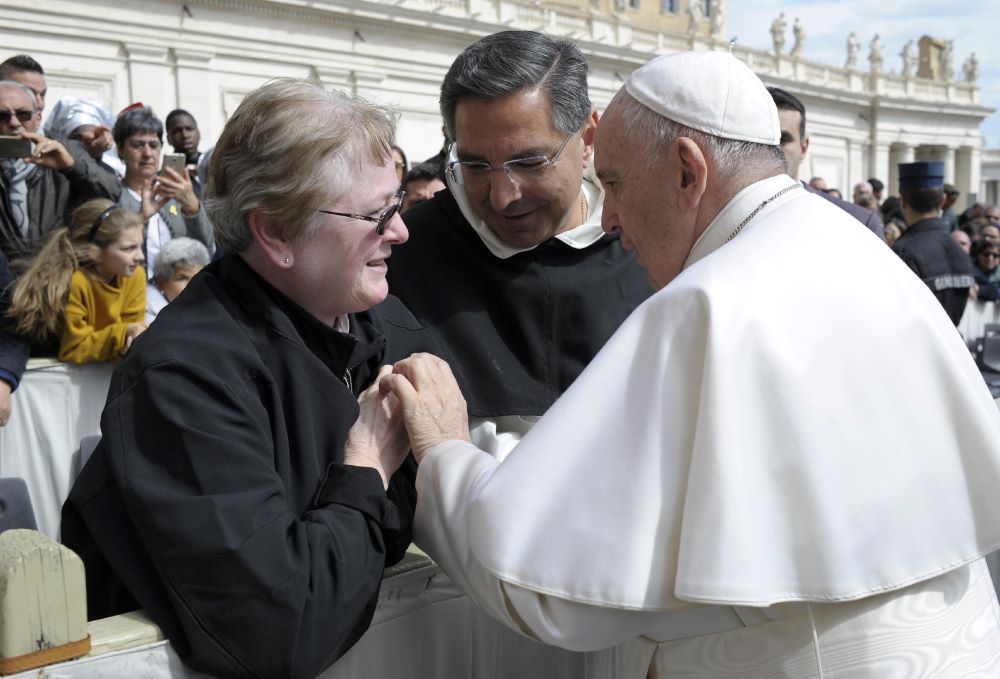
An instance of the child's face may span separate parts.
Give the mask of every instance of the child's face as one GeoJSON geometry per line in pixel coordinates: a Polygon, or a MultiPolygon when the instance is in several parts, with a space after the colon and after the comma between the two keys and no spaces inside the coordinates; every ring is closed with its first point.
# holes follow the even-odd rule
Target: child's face
{"type": "Polygon", "coordinates": [[[116,241],[103,248],[94,264],[96,270],[103,280],[111,281],[115,276],[129,277],[135,273],[136,267],[144,261],[142,250],[142,228],[137,226],[123,230],[116,241]]]}

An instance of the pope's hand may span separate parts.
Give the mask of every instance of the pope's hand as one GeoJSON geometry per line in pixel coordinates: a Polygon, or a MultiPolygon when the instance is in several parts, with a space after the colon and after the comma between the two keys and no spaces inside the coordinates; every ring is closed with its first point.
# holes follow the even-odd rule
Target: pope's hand
{"type": "Polygon", "coordinates": [[[393,373],[384,377],[381,382],[381,392],[394,394],[402,405],[403,415],[413,454],[419,464],[428,450],[439,443],[449,440],[470,441],[466,402],[448,364],[439,358],[430,354],[420,353],[396,363],[393,367],[393,373]]]}
{"type": "Polygon", "coordinates": [[[406,458],[408,447],[406,433],[398,400],[393,394],[382,394],[379,390],[380,381],[392,371],[392,366],[381,366],[377,380],[358,398],[360,411],[358,419],[350,430],[345,450],[344,464],[373,468],[378,471],[386,489],[391,477],[406,458]]]}

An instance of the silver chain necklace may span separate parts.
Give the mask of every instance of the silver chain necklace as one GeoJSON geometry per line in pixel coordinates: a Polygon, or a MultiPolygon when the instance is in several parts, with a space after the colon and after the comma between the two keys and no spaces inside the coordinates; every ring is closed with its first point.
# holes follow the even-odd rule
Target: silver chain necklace
{"type": "Polygon", "coordinates": [[[735,228],[725,241],[726,244],[733,239],[742,229],[748,223],[768,204],[789,191],[802,187],[801,183],[797,182],[794,184],[786,187],[772,196],[768,198],[761,203],[739,224],[735,228]]]}

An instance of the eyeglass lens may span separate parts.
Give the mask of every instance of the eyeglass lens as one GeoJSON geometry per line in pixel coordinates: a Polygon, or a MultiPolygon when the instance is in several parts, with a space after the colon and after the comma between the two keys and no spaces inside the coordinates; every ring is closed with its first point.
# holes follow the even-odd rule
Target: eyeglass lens
{"type": "Polygon", "coordinates": [[[22,123],[30,122],[34,115],[34,112],[25,110],[19,110],[13,113],[6,110],[4,111],[0,111],[0,123],[6,124],[10,122],[12,116],[16,116],[18,120],[22,123]]]}

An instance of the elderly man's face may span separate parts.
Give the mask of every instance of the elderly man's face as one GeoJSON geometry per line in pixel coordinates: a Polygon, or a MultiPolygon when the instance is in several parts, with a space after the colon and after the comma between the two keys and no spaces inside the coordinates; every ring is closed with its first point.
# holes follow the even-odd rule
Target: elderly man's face
{"type": "Polygon", "coordinates": [[[1000,244],[1000,228],[993,225],[987,225],[982,227],[980,234],[980,239],[983,241],[1000,244]]]}
{"type": "Polygon", "coordinates": [[[808,137],[803,139],[800,135],[800,128],[802,117],[799,111],[779,109],[778,114],[781,132],[780,143],[788,165],[788,175],[798,180],[800,167],[807,152],[809,145],[808,137]]]}
{"type": "Polygon", "coordinates": [[[971,247],[971,240],[968,234],[963,231],[954,231],[950,233],[952,238],[966,253],[970,253],[971,247]]]}
{"type": "Polygon", "coordinates": [[[0,111],[6,112],[9,116],[8,120],[0,123],[0,135],[16,135],[22,131],[28,132],[32,131],[29,127],[34,118],[34,107],[30,96],[21,88],[12,85],[0,87],[0,111]],[[22,121],[21,118],[27,118],[27,121],[22,121]]]}
{"type": "Polygon", "coordinates": [[[27,129],[31,132],[37,132],[41,127],[41,121],[45,105],[45,100],[47,92],[47,83],[44,75],[37,73],[26,71],[21,71],[11,75],[10,79],[23,85],[31,89],[35,96],[36,114],[35,119],[32,123],[32,127],[27,129]]]}
{"type": "Polygon", "coordinates": [[[597,134],[595,153],[595,168],[605,190],[602,226],[607,233],[620,232],[622,245],[628,250],[635,250],[637,263],[645,269],[651,285],[656,289],[662,288],[680,273],[696,237],[693,226],[693,215],[682,215],[674,199],[677,193],[670,180],[681,177],[681,169],[671,155],[651,165],[647,160],[645,147],[627,140],[614,103],[605,113],[597,134]]]}
{"type": "Polygon", "coordinates": [[[596,117],[589,118],[580,132],[573,134],[556,162],[539,182],[520,184],[513,181],[500,169],[505,161],[538,156],[554,157],[567,135],[553,126],[547,96],[540,90],[529,88],[489,102],[461,99],[456,106],[456,151],[459,161],[485,161],[495,169],[485,186],[464,186],[472,209],[502,241],[517,248],[532,247],[582,223],[581,212],[586,208],[581,193],[582,171],[591,154],[596,117]]]}

